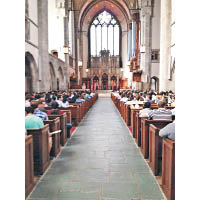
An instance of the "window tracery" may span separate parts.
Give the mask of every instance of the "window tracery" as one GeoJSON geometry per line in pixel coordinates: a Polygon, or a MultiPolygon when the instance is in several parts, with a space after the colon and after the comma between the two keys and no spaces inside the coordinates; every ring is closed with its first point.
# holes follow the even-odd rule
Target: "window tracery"
{"type": "Polygon", "coordinates": [[[103,11],[94,19],[91,25],[90,30],[90,42],[91,40],[90,46],[90,50],[91,56],[101,56],[101,52],[103,51],[107,51],[112,56],[118,56],[119,54],[120,34],[120,29],[119,24],[113,15],[112,15],[106,11],[103,11]]]}

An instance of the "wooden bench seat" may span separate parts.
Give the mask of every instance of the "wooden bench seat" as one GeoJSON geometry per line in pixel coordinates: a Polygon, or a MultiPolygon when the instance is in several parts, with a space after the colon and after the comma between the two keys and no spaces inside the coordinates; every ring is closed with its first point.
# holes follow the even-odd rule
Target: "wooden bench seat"
{"type": "Polygon", "coordinates": [[[144,158],[148,158],[149,156],[149,126],[150,124],[154,124],[156,127],[161,128],[172,122],[171,120],[149,120],[145,117],[142,117],[141,120],[141,151],[144,157],[144,158]]]}
{"type": "Polygon", "coordinates": [[[30,136],[26,136],[25,141],[25,196],[26,198],[31,191],[36,183],[36,181],[34,179],[34,171],[33,154],[33,142],[32,135],[28,135],[30,136]]]}
{"type": "MultiPolygon", "coordinates": [[[[53,134],[52,137],[53,142],[50,154],[50,156],[56,157],[60,151],[60,133],[56,133],[58,134],[53,134]]],[[[45,123],[43,124],[49,124],[50,132],[50,133],[55,131],[60,130],[60,121],[59,117],[57,117],[51,120],[46,120],[42,121],[45,123]]]]}
{"type": "Polygon", "coordinates": [[[160,175],[162,172],[161,164],[162,158],[162,137],[159,136],[159,133],[160,129],[165,127],[166,125],[167,124],[162,124],[159,128],[156,126],[152,124],[150,124],[149,129],[149,161],[148,163],[153,172],[155,176],[160,175]]]}
{"type": "Polygon", "coordinates": [[[60,143],[63,147],[67,141],[67,131],[66,129],[67,119],[65,111],[63,114],[59,114],[55,115],[54,114],[52,115],[48,115],[49,120],[52,120],[58,117],[59,117],[60,121],[60,126],[59,130],[61,130],[60,139],[60,143]]]}
{"type": "Polygon", "coordinates": [[[136,113],[140,113],[138,112],[143,108],[141,107],[137,108],[131,108],[131,127],[133,132],[133,136],[135,139],[136,135],[136,113]]]}
{"type": "Polygon", "coordinates": [[[49,149],[49,126],[47,123],[43,128],[37,129],[27,129],[27,135],[32,135],[33,141],[33,152],[34,170],[34,175],[42,175],[50,164],[49,149]]]}
{"type": "Polygon", "coordinates": [[[136,132],[135,136],[137,137],[135,137],[137,145],[140,147],[141,145],[141,118],[139,116],[139,112],[136,112],[135,115],[135,120],[136,122],[135,123],[136,127],[135,134],[136,132]]]}
{"type": "Polygon", "coordinates": [[[162,184],[161,186],[165,194],[169,200],[175,200],[175,141],[168,139],[163,139],[162,148],[162,184]]]}

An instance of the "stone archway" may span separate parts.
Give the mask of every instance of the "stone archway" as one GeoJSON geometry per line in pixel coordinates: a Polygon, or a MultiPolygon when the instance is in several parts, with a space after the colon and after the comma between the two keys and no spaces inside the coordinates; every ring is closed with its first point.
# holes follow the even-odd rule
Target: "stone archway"
{"type": "MultiPolygon", "coordinates": [[[[99,0],[89,0],[82,4],[79,15],[78,20],[78,27],[81,31],[77,42],[80,47],[78,52],[83,62],[82,73],[84,78],[89,77],[94,77],[94,72],[98,67],[98,71],[105,68],[109,73],[115,73],[116,77],[120,72],[119,66],[126,68],[127,57],[127,53],[126,51],[128,42],[128,26],[129,22],[132,18],[131,17],[130,11],[127,6],[123,1],[119,0],[107,0],[103,1],[99,0]],[[105,11],[114,16],[118,23],[120,28],[119,37],[119,55],[118,55],[111,59],[109,59],[109,64],[105,62],[101,63],[98,55],[98,61],[96,66],[94,63],[95,58],[91,54],[91,45],[94,41],[91,41],[90,32],[90,27],[97,15],[103,12],[105,11]],[[85,72],[90,67],[90,74],[85,72]],[[107,69],[109,65],[109,71],[107,69]]],[[[128,73],[126,69],[124,73],[128,77],[128,73]]],[[[101,45],[101,50],[103,50],[103,45],[101,45]]],[[[100,79],[100,86],[102,81],[100,79]]],[[[102,87],[103,90],[103,84],[102,87]]],[[[111,87],[111,85],[108,86],[111,87]]],[[[110,78],[109,81],[110,83],[110,78]]]]}
{"type": "Polygon", "coordinates": [[[28,52],[26,52],[25,55],[25,92],[31,94],[31,93],[36,91],[38,78],[37,80],[37,74],[38,70],[37,69],[35,60],[32,54],[28,52]]]}
{"type": "Polygon", "coordinates": [[[151,78],[151,89],[157,91],[159,91],[159,78],[158,78],[154,76],[151,78]]]}
{"type": "Polygon", "coordinates": [[[108,76],[105,72],[102,76],[102,89],[104,90],[108,90],[108,76]]]}
{"type": "Polygon", "coordinates": [[[49,63],[50,77],[51,77],[50,82],[50,90],[56,90],[56,77],[54,67],[52,63],[51,62],[49,63]]]}
{"type": "Polygon", "coordinates": [[[112,76],[111,79],[111,86],[112,90],[116,90],[117,88],[117,80],[116,76],[112,76]]]}
{"type": "Polygon", "coordinates": [[[64,76],[63,71],[61,67],[59,67],[58,71],[57,84],[57,90],[60,90],[64,89],[64,76]]]}
{"type": "Polygon", "coordinates": [[[100,89],[99,86],[99,78],[96,76],[94,76],[93,81],[93,88],[95,91],[100,89]]]}

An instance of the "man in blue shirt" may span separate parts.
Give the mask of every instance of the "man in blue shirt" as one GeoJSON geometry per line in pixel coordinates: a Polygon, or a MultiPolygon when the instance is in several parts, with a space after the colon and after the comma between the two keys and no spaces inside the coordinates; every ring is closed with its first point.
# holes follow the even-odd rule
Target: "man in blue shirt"
{"type": "Polygon", "coordinates": [[[31,107],[33,107],[34,111],[33,115],[34,113],[34,115],[39,117],[43,120],[48,120],[48,117],[46,113],[41,111],[38,107],[39,101],[35,101],[31,103],[31,107]]]}

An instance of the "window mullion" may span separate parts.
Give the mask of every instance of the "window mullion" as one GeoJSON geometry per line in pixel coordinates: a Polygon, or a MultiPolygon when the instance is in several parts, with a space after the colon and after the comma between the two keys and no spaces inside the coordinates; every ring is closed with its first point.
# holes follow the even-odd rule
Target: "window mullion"
{"type": "Polygon", "coordinates": [[[107,26],[107,51],[108,49],[108,24],[107,26]]]}
{"type": "Polygon", "coordinates": [[[101,52],[102,50],[102,24],[101,26],[101,52]]]}
{"type": "Polygon", "coordinates": [[[97,26],[95,26],[95,45],[96,55],[97,57],[97,26]]]}
{"type": "Polygon", "coordinates": [[[114,55],[114,32],[115,34],[114,29],[114,24],[113,27],[113,57],[114,55]]]}

